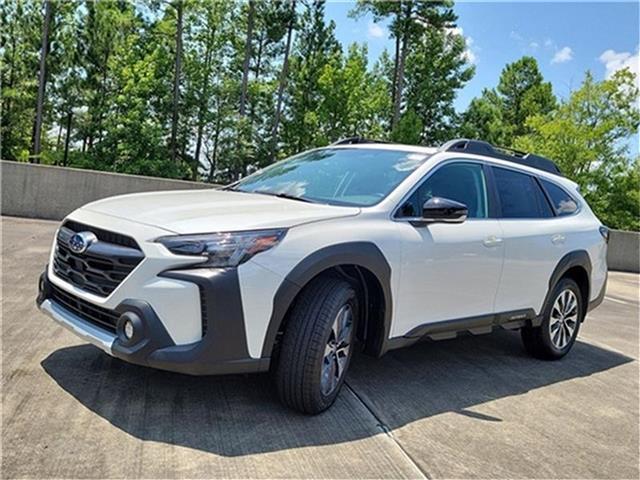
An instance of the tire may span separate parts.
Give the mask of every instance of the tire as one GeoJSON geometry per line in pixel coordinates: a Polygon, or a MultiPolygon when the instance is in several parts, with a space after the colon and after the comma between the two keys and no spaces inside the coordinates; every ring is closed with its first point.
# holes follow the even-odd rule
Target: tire
{"type": "Polygon", "coordinates": [[[565,356],[571,349],[576,340],[582,319],[585,313],[585,307],[580,289],[576,282],[569,278],[563,278],[555,286],[543,311],[543,321],[539,327],[526,327],[521,330],[521,336],[526,350],[534,357],[547,360],[556,360],[565,356]]]}
{"type": "Polygon", "coordinates": [[[294,409],[307,414],[317,414],[331,406],[338,395],[345,378],[353,352],[359,309],[355,290],[345,281],[339,278],[328,276],[322,276],[312,281],[298,296],[289,314],[278,357],[274,374],[278,395],[284,404],[294,409]],[[342,342],[335,342],[336,330],[338,335],[342,337],[342,342]]]}

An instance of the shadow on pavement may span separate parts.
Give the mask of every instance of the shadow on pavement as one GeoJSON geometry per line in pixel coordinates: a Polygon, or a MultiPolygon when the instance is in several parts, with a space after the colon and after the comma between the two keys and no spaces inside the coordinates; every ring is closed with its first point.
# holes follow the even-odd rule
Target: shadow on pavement
{"type": "MultiPolygon", "coordinates": [[[[140,439],[174,444],[227,456],[238,456],[307,446],[340,443],[375,435],[381,431],[356,397],[345,388],[334,406],[326,412],[316,417],[303,416],[280,406],[271,387],[269,375],[213,377],[191,377],[134,366],[112,358],[88,344],[58,350],[44,360],[41,365],[55,381],[83,405],[120,429],[140,439]]],[[[444,412],[457,412],[477,420],[498,422],[502,419],[467,410],[474,406],[574,378],[587,376],[633,361],[629,357],[579,341],[567,358],[556,362],[544,362],[527,357],[521,346],[518,333],[499,331],[482,337],[465,337],[449,341],[424,343],[390,353],[378,360],[359,355],[353,363],[348,380],[349,387],[391,429],[444,412]]]]}

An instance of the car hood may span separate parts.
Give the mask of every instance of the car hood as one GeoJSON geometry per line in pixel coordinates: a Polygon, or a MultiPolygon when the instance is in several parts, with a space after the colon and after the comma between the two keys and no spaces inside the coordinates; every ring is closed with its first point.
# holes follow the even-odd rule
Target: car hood
{"type": "Polygon", "coordinates": [[[212,189],[196,190],[156,192],[122,195],[97,201],[84,206],[83,210],[109,215],[183,234],[245,230],[265,228],[286,228],[309,222],[356,215],[360,212],[359,208],[310,203],[265,195],[212,189]]]}

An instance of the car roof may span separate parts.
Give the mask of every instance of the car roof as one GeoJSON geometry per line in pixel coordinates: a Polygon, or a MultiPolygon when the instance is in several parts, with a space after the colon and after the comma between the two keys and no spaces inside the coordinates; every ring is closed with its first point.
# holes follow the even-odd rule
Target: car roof
{"type": "Polygon", "coordinates": [[[342,149],[363,149],[378,150],[401,151],[419,153],[423,153],[428,155],[432,155],[438,152],[438,149],[434,147],[429,147],[391,143],[363,143],[359,144],[331,145],[321,148],[342,149]]]}

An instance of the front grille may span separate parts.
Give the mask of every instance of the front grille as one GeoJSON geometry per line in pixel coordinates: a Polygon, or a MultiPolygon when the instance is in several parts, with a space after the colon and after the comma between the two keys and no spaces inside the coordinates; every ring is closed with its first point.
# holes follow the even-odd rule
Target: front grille
{"type": "Polygon", "coordinates": [[[84,320],[109,331],[115,334],[117,321],[119,317],[118,313],[113,310],[108,309],[94,305],[70,294],[60,289],[52,284],[51,299],[84,320]]]}
{"type": "Polygon", "coordinates": [[[62,226],[76,232],[88,231],[94,233],[100,241],[113,244],[140,250],[139,246],[133,238],[120,234],[84,224],[75,221],[69,220],[62,226]]]}
{"type": "Polygon", "coordinates": [[[133,238],[80,224],[76,222],[67,221],[59,230],[56,242],[53,269],[58,277],[88,292],[104,297],[108,296],[129,274],[145,257],[133,238]],[[84,253],[75,253],[70,249],[68,244],[69,240],[75,233],[89,231],[95,234],[98,241],[90,245],[84,253]]]}

